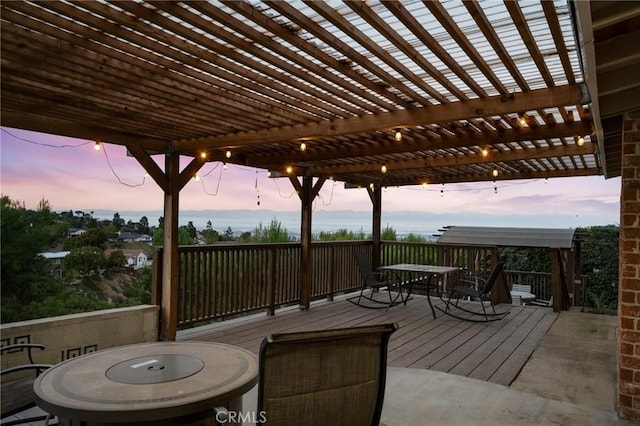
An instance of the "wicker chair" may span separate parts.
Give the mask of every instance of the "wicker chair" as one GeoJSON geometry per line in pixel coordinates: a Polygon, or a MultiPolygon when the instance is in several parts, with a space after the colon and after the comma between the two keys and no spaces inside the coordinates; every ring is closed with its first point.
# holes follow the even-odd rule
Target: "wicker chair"
{"type": "Polygon", "coordinates": [[[258,392],[258,412],[266,425],[287,425],[296,424],[308,426],[321,425],[344,426],[375,425],[379,424],[384,397],[386,374],[387,349],[390,336],[398,327],[395,323],[331,330],[270,335],[265,338],[260,349],[260,366],[258,392]]]}

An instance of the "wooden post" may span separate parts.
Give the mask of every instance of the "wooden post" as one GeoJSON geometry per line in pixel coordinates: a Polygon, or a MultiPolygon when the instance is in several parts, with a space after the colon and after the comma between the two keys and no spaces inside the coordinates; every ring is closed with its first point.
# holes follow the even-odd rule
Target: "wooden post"
{"type": "MultiPolygon", "coordinates": [[[[504,303],[511,304],[512,302],[510,291],[506,278],[506,276],[503,269],[497,278],[497,280],[494,284],[494,291],[491,292],[491,303],[495,305],[496,304],[504,303]]],[[[492,269],[500,260],[499,252],[498,248],[493,248],[491,256],[491,261],[492,269]]]]}
{"type": "Polygon", "coordinates": [[[179,155],[168,153],[165,158],[165,172],[168,179],[168,187],[164,194],[164,229],[162,281],[162,293],[160,338],[166,340],[175,340],[177,331],[178,313],[178,284],[179,277],[178,272],[178,218],[179,196],[179,155]]]}
{"type": "Polygon", "coordinates": [[[372,241],[373,245],[372,250],[372,266],[374,271],[381,266],[381,222],[382,200],[382,191],[380,186],[376,185],[373,189],[368,188],[368,193],[372,202],[372,241]]]}
{"type": "Polygon", "coordinates": [[[558,250],[552,249],[551,250],[550,256],[551,260],[551,285],[552,289],[551,294],[552,294],[553,304],[552,304],[554,312],[560,312],[560,295],[559,268],[559,255],[558,250]]]}
{"type": "Polygon", "coordinates": [[[311,243],[312,235],[311,231],[312,223],[312,209],[313,193],[312,176],[303,176],[301,199],[302,200],[301,235],[301,254],[300,287],[300,309],[309,309],[311,296],[311,265],[311,243]]]}

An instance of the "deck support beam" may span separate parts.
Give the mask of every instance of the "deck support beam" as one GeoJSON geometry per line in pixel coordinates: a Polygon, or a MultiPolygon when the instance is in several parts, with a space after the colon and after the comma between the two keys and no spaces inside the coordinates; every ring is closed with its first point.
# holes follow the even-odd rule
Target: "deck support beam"
{"type": "Polygon", "coordinates": [[[372,251],[372,266],[374,270],[381,266],[381,223],[382,201],[382,188],[378,185],[376,185],[372,188],[367,186],[367,191],[372,203],[372,242],[373,246],[372,251]]]}

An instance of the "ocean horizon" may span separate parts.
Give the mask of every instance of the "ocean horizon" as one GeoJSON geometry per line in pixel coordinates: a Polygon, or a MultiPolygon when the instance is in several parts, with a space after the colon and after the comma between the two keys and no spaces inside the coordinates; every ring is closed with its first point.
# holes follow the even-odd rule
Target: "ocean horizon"
{"type": "MultiPolygon", "coordinates": [[[[400,238],[410,234],[418,235],[427,238],[434,238],[445,226],[478,226],[540,228],[557,228],[564,229],[612,224],[602,223],[602,219],[559,214],[547,215],[500,215],[457,213],[439,214],[415,211],[393,211],[382,213],[382,228],[392,227],[400,238]]],[[[298,238],[300,234],[301,213],[292,211],[258,210],[180,210],[179,215],[179,225],[183,226],[191,222],[199,230],[205,229],[209,220],[213,229],[221,233],[230,228],[236,236],[244,232],[250,232],[261,225],[266,228],[274,220],[278,221],[292,237],[298,238]]],[[[372,231],[372,213],[367,211],[341,210],[343,211],[314,211],[312,218],[312,232],[315,236],[321,232],[332,232],[342,229],[354,232],[363,232],[369,236],[372,231]]],[[[116,211],[124,221],[139,222],[142,217],[146,216],[150,226],[158,226],[159,218],[163,216],[163,212],[158,210],[138,211],[93,210],[93,216],[97,219],[112,219],[116,211]]]]}

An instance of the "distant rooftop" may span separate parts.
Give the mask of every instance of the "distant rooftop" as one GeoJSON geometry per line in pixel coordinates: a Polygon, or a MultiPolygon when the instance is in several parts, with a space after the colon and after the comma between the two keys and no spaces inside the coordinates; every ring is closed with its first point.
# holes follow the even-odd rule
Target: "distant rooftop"
{"type": "Polygon", "coordinates": [[[576,235],[576,229],[531,228],[511,228],[489,227],[452,226],[444,228],[442,235],[438,238],[437,243],[446,244],[473,245],[486,245],[506,247],[530,247],[553,248],[572,248],[576,235]]]}

